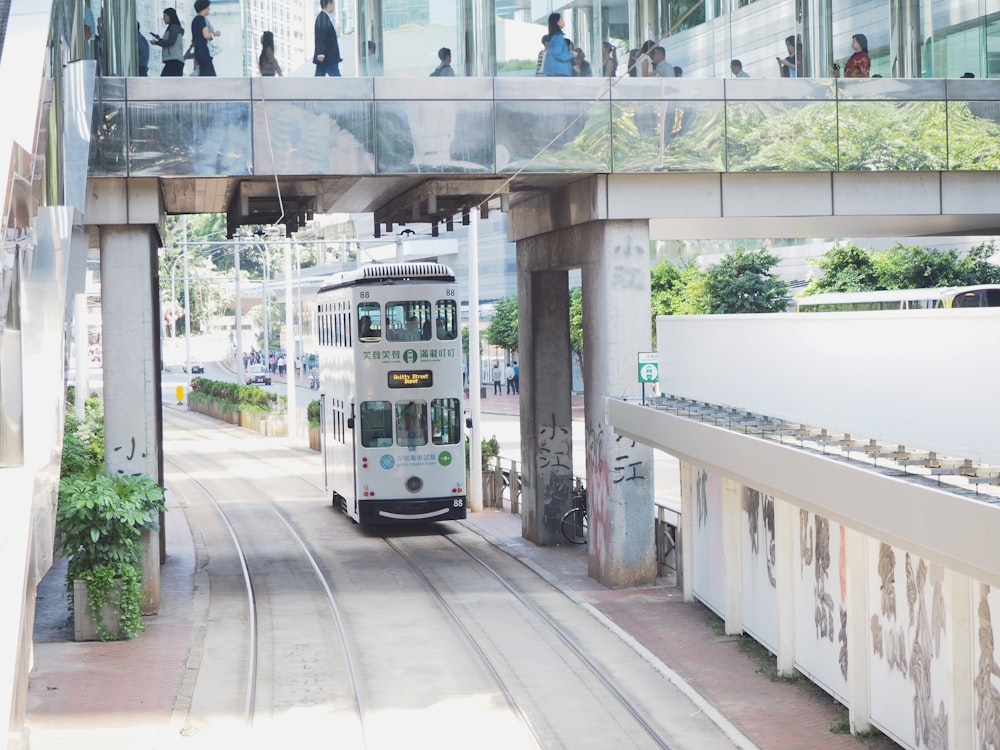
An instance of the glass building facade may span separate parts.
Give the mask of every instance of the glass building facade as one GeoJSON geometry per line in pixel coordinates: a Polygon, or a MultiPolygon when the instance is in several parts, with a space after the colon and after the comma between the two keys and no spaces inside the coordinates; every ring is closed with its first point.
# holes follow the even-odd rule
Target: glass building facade
{"type": "MultiPolygon", "coordinates": [[[[797,54],[795,73],[800,77],[827,77],[852,54],[851,37],[859,33],[867,36],[873,76],[905,78],[954,78],[970,73],[979,78],[1000,76],[1000,0],[628,0],[556,2],[552,0],[335,0],[345,75],[427,76],[438,63],[437,49],[451,48],[456,74],[470,76],[533,75],[548,14],[554,10],[564,14],[566,35],[585,52],[596,73],[601,67],[603,41],[611,42],[617,50],[619,75],[625,74],[629,51],[650,40],[665,47],[668,61],[682,68],[684,77],[730,77],[730,61],[738,58],[751,78],[781,78],[777,58],[797,54]],[[374,43],[375,54],[368,56],[369,42],[374,43]],[[787,38],[796,40],[786,49],[787,38]]],[[[222,75],[255,75],[260,33],[266,29],[274,32],[277,56],[287,75],[311,75],[312,25],[319,8],[318,0],[213,0],[211,18],[224,28],[225,54],[217,66],[222,75]]],[[[145,30],[160,29],[162,4],[146,0],[92,0],[95,15],[119,13],[138,20],[145,30]]],[[[173,2],[187,28],[191,22],[193,0],[173,2]]]]}

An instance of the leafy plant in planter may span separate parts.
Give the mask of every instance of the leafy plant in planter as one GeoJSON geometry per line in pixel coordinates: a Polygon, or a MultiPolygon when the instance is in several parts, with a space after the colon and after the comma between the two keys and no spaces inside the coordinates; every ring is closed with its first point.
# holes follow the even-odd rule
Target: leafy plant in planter
{"type": "Polygon", "coordinates": [[[92,474],[73,475],[61,480],[56,525],[57,544],[61,555],[69,558],[66,580],[70,611],[74,612],[74,580],[87,580],[87,609],[94,620],[98,635],[102,640],[115,640],[103,619],[103,608],[110,603],[118,608],[120,639],[132,639],[145,629],[140,614],[141,588],[142,532],[144,528],[158,529],[158,515],[165,510],[163,489],[146,474],[134,476],[92,474]]]}

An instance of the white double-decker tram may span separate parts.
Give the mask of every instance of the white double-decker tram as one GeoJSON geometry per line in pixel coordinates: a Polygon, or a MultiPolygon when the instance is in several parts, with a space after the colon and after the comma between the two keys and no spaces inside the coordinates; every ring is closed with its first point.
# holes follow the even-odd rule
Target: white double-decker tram
{"type": "Polygon", "coordinates": [[[460,519],[466,516],[466,480],[463,405],[462,356],[457,291],[453,270],[439,263],[390,263],[369,265],[334,277],[319,290],[317,304],[324,473],[333,501],[358,523],[369,524],[460,519]]]}

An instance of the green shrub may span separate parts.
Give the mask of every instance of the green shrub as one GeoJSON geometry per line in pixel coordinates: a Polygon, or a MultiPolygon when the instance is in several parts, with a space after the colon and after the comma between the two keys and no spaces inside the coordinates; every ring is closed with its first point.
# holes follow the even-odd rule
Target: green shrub
{"type": "Polygon", "coordinates": [[[74,607],[73,580],[88,580],[88,609],[94,617],[100,637],[106,641],[112,637],[101,618],[101,611],[115,589],[120,591],[119,620],[121,636],[126,639],[133,638],[145,629],[140,614],[141,592],[142,529],[158,530],[159,514],[165,510],[163,489],[148,475],[77,475],[61,479],[56,522],[56,541],[59,554],[70,559],[65,576],[71,614],[74,607]]]}
{"type": "Polygon", "coordinates": [[[319,400],[312,400],[307,407],[307,419],[310,427],[318,427],[321,422],[321,408],[319,400]]]}
{"type": "Polygon", "coordinates": [[[84,419],[81,423],[76,416],[74,406],[75,390],[68,389],[64,423],[64,433],[60,475],[63,478],[77,474],[94,475],[103,469],[105,455],[103,413],[103,405],[101,399],[94,393],[86,401],[84,407],[84,419]]]}
{"type": "Polygon", "coordinates": [[[215,400],[230,404],[241,409],[255,409],[263,411],[276,411],[276,407],[280,407],[280,400],[277,394],[265,390],[255,385],[243,385],[235,383],[212,380],[204,378],[194,378],[191,384],[192,392],[202,394],[215,400]]]}

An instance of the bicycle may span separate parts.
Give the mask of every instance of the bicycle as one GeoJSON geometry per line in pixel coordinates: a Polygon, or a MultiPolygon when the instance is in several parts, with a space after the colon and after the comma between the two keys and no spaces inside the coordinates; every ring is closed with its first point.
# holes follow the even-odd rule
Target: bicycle
{"type": "Polygon", "coordinates": [[[589,537],[589,523],[586,490],[578,478],[572,492],[572,497],[574,506],[564,514],[561,520],[561,530],[564,537],[573,544],[587,544],[589,537]]]}

